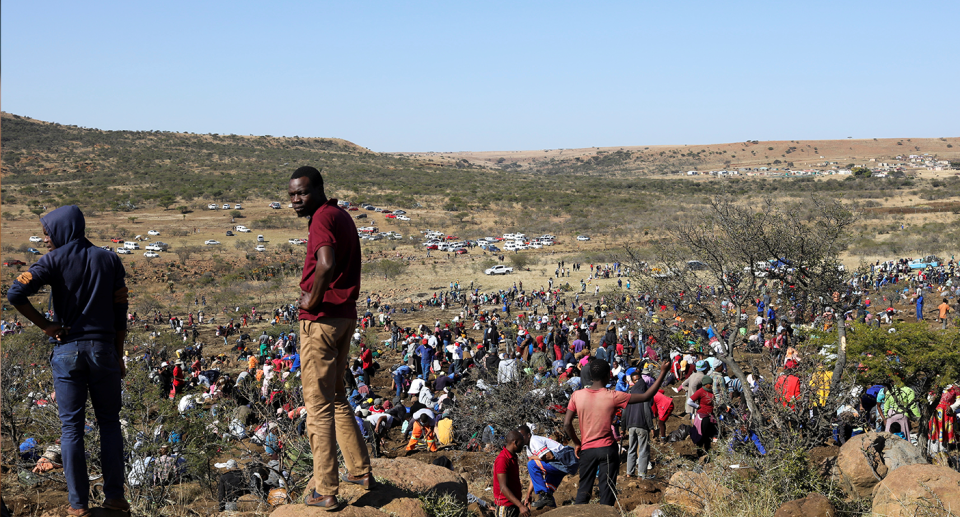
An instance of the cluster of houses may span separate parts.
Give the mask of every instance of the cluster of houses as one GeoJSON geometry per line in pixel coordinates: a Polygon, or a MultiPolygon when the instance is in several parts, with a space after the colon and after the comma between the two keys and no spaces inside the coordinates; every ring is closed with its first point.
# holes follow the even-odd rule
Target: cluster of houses
{"type": "MultiPolygon", "coordinates": [[[[759,167],[704,171],[694,170],[686,171],[684,175],[691,176],[740,177],[793,177],[812,176],[849,175],[853,172],[847,168],[841,168],[838,162],[832,162],[826,161],[815,165],[821,168],[795,169],[784,167],[759,167]]],[[[870,159],[868,164],[864,165],[872,171],[872,177],[883,178],[897,172],[903,172],[908,169],[924,169],[936,171],[942,171],[951,170],[951,165],[949,161],[939,159],[929,154],[918,155],[896,156],[894,161],[888,162],[879,162],[875,159],[870,159]]]]}

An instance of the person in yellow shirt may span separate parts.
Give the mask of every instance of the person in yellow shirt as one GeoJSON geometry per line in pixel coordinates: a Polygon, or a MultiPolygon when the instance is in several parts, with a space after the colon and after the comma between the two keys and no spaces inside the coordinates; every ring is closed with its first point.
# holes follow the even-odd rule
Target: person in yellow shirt
{"type": "Polygon", "coordinates": [[[947,316],[951,309],[945,297],[939,307],[938,305],[939,317],[942,325],[941,329],[947,329],[947,316]]]}

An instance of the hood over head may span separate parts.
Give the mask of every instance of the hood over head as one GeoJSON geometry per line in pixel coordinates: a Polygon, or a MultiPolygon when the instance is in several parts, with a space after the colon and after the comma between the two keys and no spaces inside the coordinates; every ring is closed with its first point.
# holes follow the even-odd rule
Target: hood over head
{"type": "Polygon", "coordinates": [[[59,248],[72,241],[85,238],[85,219],[83,214],[79,208],[75,205],[59,207],[40,219],[47,234],[56,248],[59,248]]]}

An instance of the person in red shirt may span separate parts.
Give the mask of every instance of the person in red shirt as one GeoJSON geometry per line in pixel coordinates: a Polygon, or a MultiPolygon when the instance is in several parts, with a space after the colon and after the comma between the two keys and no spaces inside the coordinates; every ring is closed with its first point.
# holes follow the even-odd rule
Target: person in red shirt
{"type": "Polygon", "coordinates": [[[716,421],[713,415],[714,404],[713,379],[709,376],[704,376],[701,382],[701,387],[687,399],[687,404],[697,409],[693,417],[693,425],[696,432],[691,434],[693,441],[704,450],[708,450],[714,436],[715,425],[716,421]]]}
{"type": "Polygon", "coordinates": [[[660,377],[643,393],[628,393],[608,390],[604,388],[610,379],[610,364],[605,361],[590,361],[586,367],[590,368],[591,385],[574,393],[569,401],[564,421],[564,431],[575,443],[575,452],[579,459],[579,473],[580,479],[575,504],[586,504],[590,501],[595,480],[599,482],[600,504],[613,506],[615,502],[616,480],[620,465],[619,448],[613,435],[612,421],[617,409],[622,409],[628,404],[648,401],[654,397],[671,367],[671,362],[662,363],[660,377]],[[573,425],[574,416],[579,420],[579,436],[573,425]]]}
{"type": "Polygon", "coordinates": [[[493,471],[493,493],[496,506],[496,517],[507,517],[530,516],[530,509],[523,504],[520,498],[522,490],[517,454],[524,446],[524,441],[520,432],[512,429],[505,438],[506,443],[504,448],[496,458],[493,471]]]}
{"type": "Polygon", "coordinates": [[[659,441],[666,442],[666,423],[673,412],[675,407],[672,399],[664,394],[664,390],[661,389],[655,394],[652,406],[652,411],[657,418],[659,441]]]}
{"type": "Polygon", "coordinates": [[[299,311],[301,346],[301,365],[304,405],[307,411],[306,429],[313,454],[315,489],[304,496],[304,504],[331,510],[339,509],[338,495],[340,481],[357,484],[368,490],[375,484],[371,469],[369,453],[346,396],[344,374],[347,368],[351,338],[356,328],[357,315],[356,302],[359,296],[361,271],[360,243],[352,217],[339,206],[336,199],[326,199],[321,173],[313,167],[300,167],[292,174],[287,191],[296,215],[309,218],[307,250],[300,286],[299,311]],[[349,473],[340,476],[338,472],[337,449],[339,445],[349,473]]]}
{"type": "Polygon", "coordinates": [[[372,353],[365,343],[361,342],[360,347],[360,353],[361,367],[363,371],[363,378],[364,384],[371,386],[371,380],[374,373],[373,368],[373,358],[372,353]]]}
{"type": "Polygon", "coordinates": [[[776,394],[776,398],[784,407],[795,408],[795,401],[800,398],[800,388],[799,390],[800,381],[797,376],[781,373],[774,385],[774,389],[776,394]]]}

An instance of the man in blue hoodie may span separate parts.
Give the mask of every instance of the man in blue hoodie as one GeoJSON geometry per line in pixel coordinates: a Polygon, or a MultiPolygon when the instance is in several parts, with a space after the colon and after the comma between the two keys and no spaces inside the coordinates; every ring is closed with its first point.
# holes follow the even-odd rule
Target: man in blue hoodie
{"type": "Polygon", "coordinates": [[[126,374],[122,350],[126,333],[127,291],[124,266],[117,256],[92,244],[85,236],[85,219],[79,208],[72,205],[58,208],[41,219],[45,245],[50,251],[15,280],[8,292],[8,299],[16,309],[45,333],[53,345],[51,364],[61,424],[61,454],[69,494],[70,516],[91,515],[88,508],[89,482],[84,447],[85,404],[89,393],[100,430],[101,460],[105,495],[104,508],[129,512],[129,505],[124,497],[124,471],[123,448],[119,416],[121,405],[121,380],[126,374]],[[35,308],[28,298],[45,285],[51,286],[54,321],[49,320],[35,308]]]}

